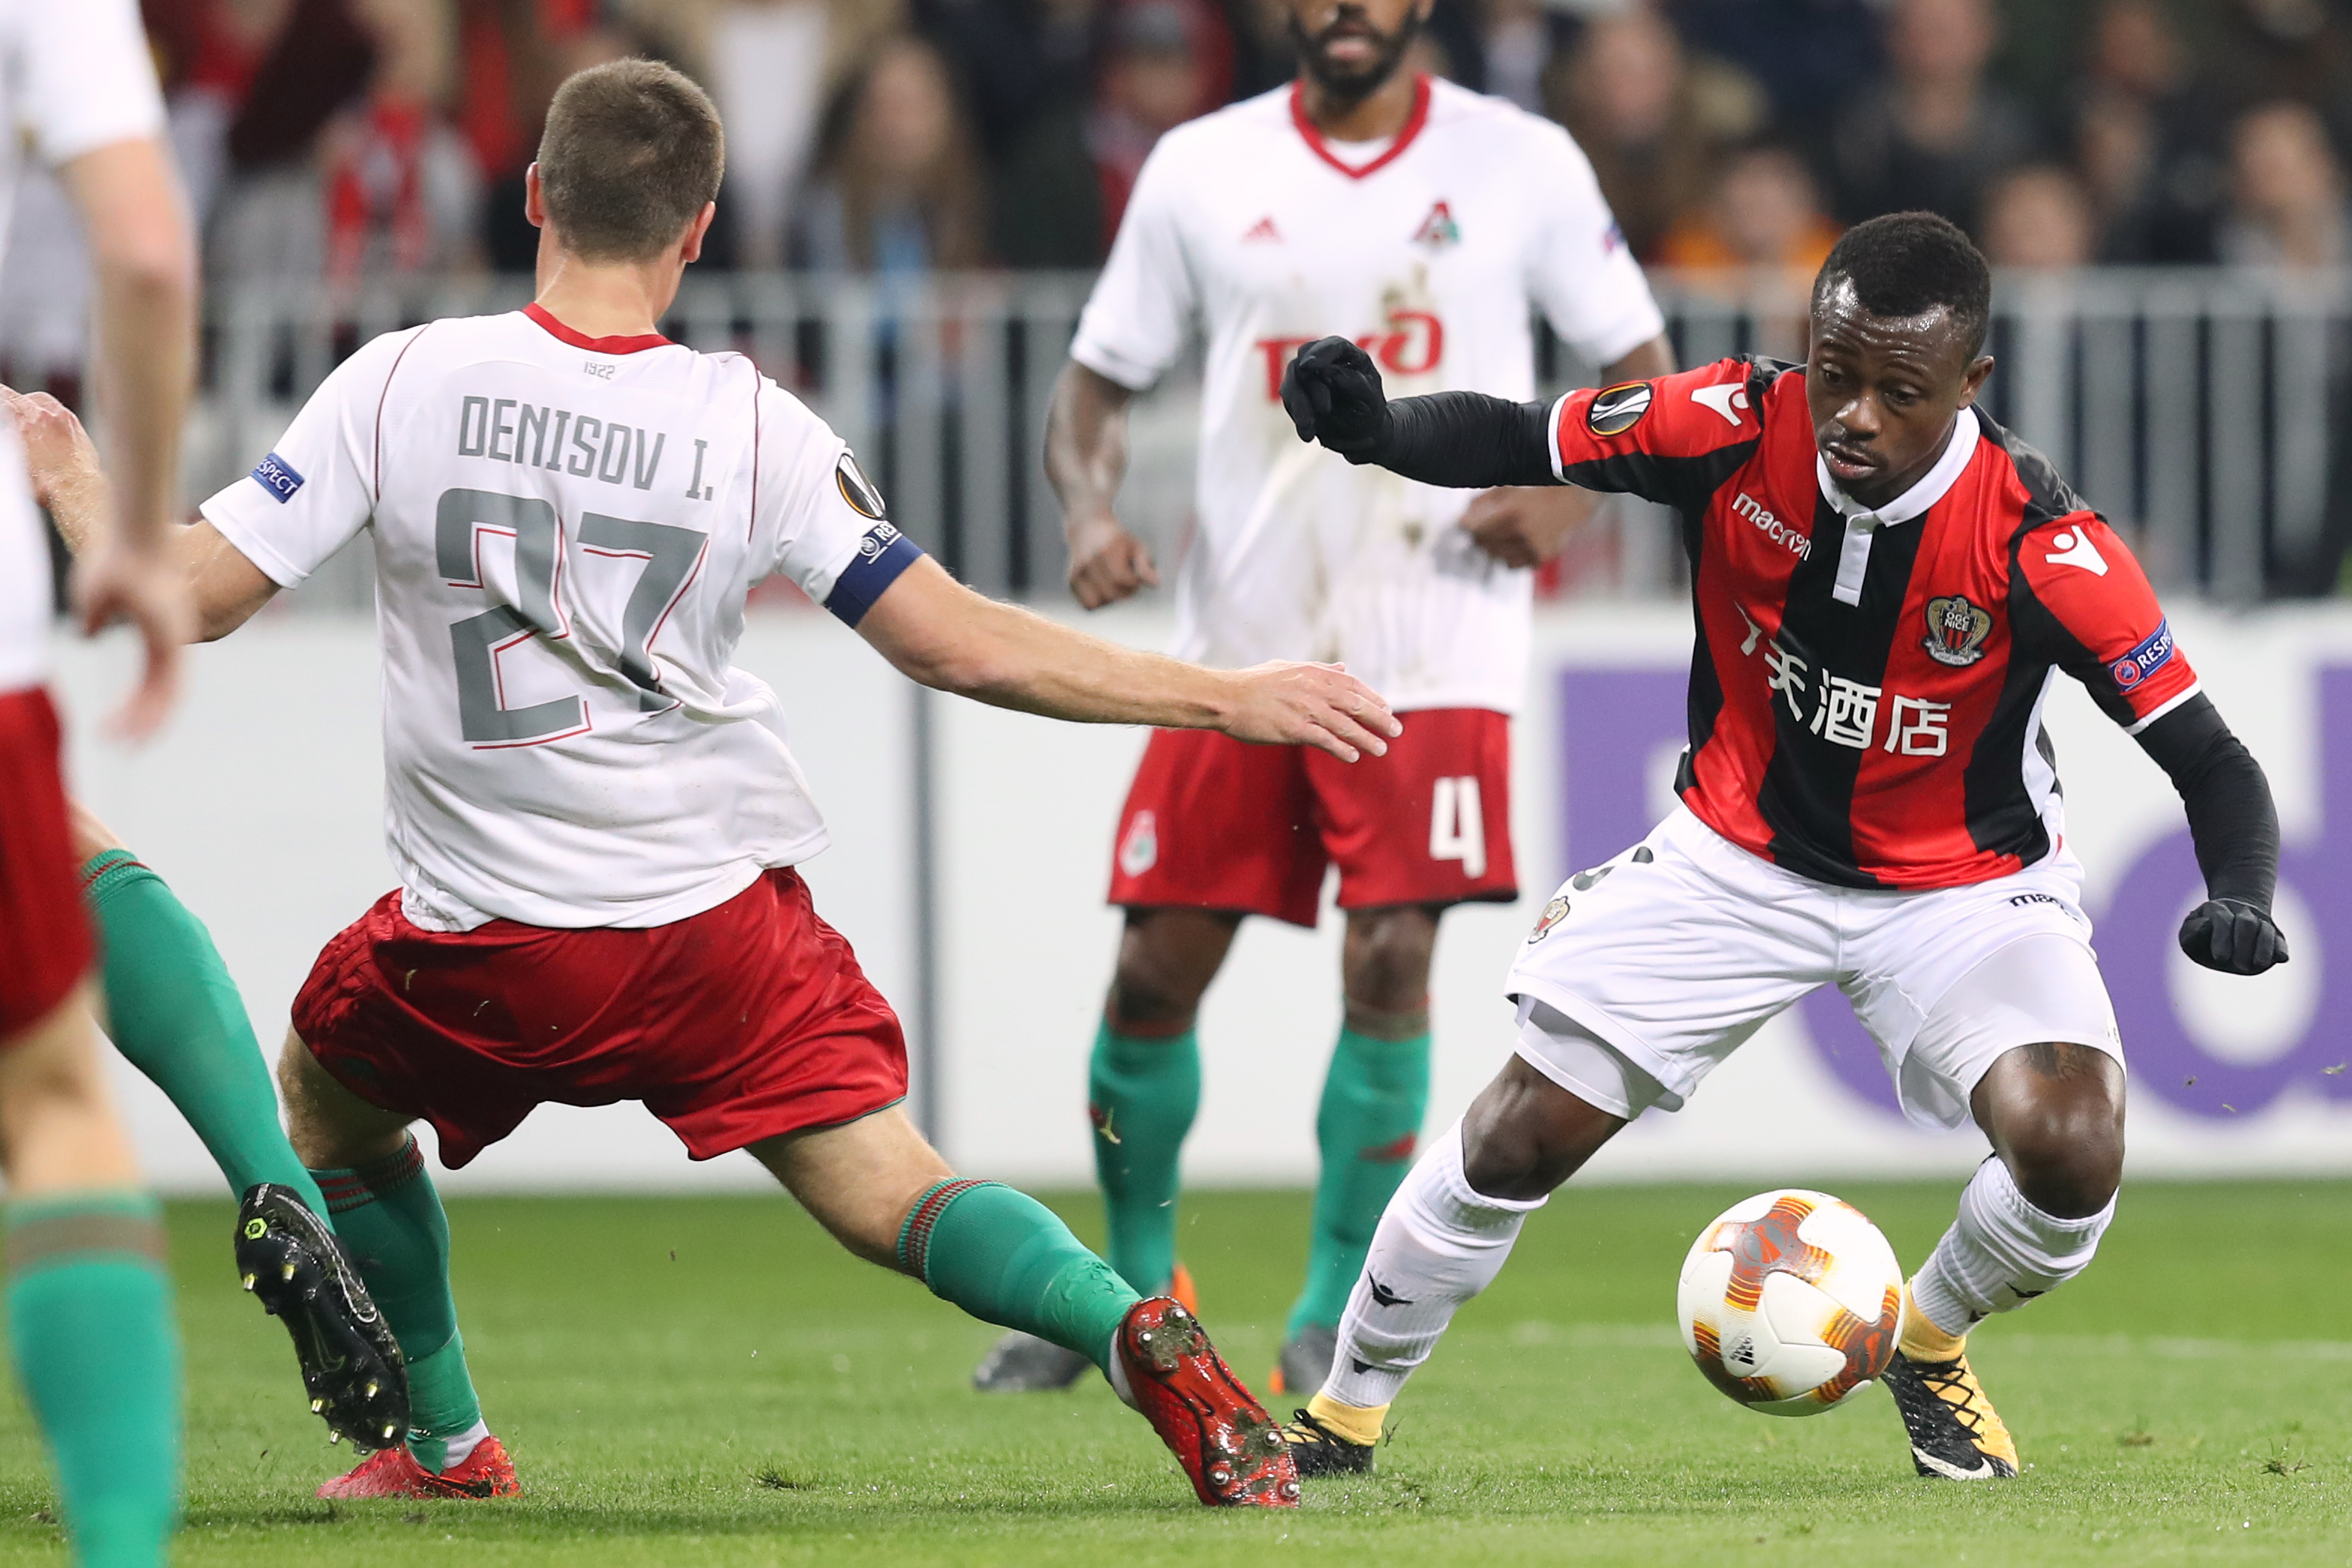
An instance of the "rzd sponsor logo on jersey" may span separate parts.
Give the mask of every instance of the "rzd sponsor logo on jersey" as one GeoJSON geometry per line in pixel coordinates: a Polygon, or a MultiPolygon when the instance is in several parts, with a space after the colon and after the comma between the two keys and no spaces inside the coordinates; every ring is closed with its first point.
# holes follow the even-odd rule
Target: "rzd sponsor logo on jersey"
{"type": "Polygon", "coordinates": [[[2177,647],[2168,620],[2160,623],[2156,631],[2126,654],[2111,664],[2109,672],[2118,688],[2129,689],[2170,660],[2177,647]]]}
{"type": "Polygon", "coordinates": [[[1983,645],[1993,626],[1992,614],[1959,595],[1930,598],[1926,607],[1927,631],[1922,646],[1934,660],[1948,666],[1963,668],[1978,662],[1984,655],[1983,645]]]}
{"type": "MultiPolygon", "coordinates": [[[[1442,320],[1433,312],[1415,310],[1391,310],[1385,330],[1359,335],[1353,340],[1377,361],[1382,371],[1395,376],[1413,376],[1430,374],[1441,365],[1445,345],[1445,330],[1442,320]]],[[[1316,339],[1306,337],[1276,337],[1258,340],[1255,346],[1264,357],[1267,401],[1278,404],[1284,373],[1296,352],[1316,339]]]]}

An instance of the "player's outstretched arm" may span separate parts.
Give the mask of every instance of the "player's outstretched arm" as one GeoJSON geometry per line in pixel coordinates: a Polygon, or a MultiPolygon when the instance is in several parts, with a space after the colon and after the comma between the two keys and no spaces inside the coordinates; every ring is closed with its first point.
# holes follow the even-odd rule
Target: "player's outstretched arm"
{"type": "Polygon", "coordinates": [[[1390,401],[1386,399],[1378,368],[1368,353],[1348,339],[1328,336],[1301,348],[1284,375],[1282,400],[1302,440],[1319,443],[1359,465],[1373,463],[1421,482],[1450,488],[1553,485],[1559,482],[1552,469],[1547,433],[1548,405],[1540,402],[1517,403],[1476,393],[1449,392],[1390,401]]]}
{"type": "Polygon", "coordinates": [[[2188,915],[2178,938],[2186,955],[2204,967],[2242,975],[2258,974],[2289,959],[2287,942],[2272,914],[2279,856],[2279,829],[2268,782],[2259,763],[2230,730],[2208,697],[2199,692],[2142,730],[2137,738],[2148,755],[2165,769],[2181,796],[2198,860],[2210,898],[2188,915]]]}
{"type": "MultiPolygon", "coordinates": [[[[46,393],[25,395],[0,384],[0,405],[16,424],[36,499],[49,510],[67,546],[78,558],[107,528],[112,490],[87,431],[72,412],[46,393]]],[[[278,586],[205,521],[190,528],[170,527],[164,544],[165,566],[184,584],[194,607],[193,640],[213,641],[239,626],[278,591],[278,586]]]]}
{"type": "Polygon", "coordinates": [[[898,574],[857,623],[857,630],[901,672],[925,685],[997,706],[1067,721],[1217,730],[1245,742],[1312,745],[1350,763],[1365,752],[1381,756],[1401,727],[1379,695],[1336,666],[1274,662],[1242,670],[1214,670],[1121,647],[972,592],[925,556],[898,574]]]}
{"type": "Polygon", "coordinates": [[[1075,360],[1063,366],[1048,412],[1045,450],[1045,468],[1063,509],[1069,559],[1067,580],[1074,597],[1089,611],[1125,599],[1145,586],[1158,586],[1159,576],[1147,544],[1122,526],[1115,513],[1116,498],[1126,469],[1128,411],[1133,393],[1075,360]]]}

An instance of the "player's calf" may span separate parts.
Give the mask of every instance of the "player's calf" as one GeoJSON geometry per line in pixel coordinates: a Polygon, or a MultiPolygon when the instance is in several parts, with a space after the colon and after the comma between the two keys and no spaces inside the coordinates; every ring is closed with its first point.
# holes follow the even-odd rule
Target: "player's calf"
{"type": "Polygon", "coordinates": [[[2087,1268],[2114,1212],[2122,1153],[2122,1072],[2113,1059],[2087,1046],[2035,1046],[2010,1051],[1998,1061],[1973,1095],[1979,1117],[1999,1152],[1983,1162],[1962,1194],[1956,1221],[1906,1290],[1897,1355],[1885,1380],[1903,1418],[1918,1474],[1957,1479],[2001,1479],[2019,1473],[2015,1442],[1969,1365],[1965,1342],[1978,1322],[2046,1294],[2087,1268]]]}

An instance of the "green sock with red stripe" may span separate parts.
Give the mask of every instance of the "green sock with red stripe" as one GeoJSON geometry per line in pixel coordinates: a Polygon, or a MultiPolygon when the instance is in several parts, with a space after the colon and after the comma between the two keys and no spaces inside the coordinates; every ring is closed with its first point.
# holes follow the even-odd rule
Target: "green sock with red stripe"
{"type": "Polygon", "coordinates": [[[1314,1202],[1310,1247],[1304,1287],[1289,1316],[1286,1336],[1294,1337],[1311,1323],[1336,1328],[1364,1263],[1379,1219],[1411,1164],[1429,1100],[1431,1042],[1426,1010],[1382,1016],[1351,1006],[1351,1025],[1342,1028],[1325,1084],[1317,1126],[1322,1164],[1314,1202]],[[1357,1023],[1379,1029],[1365,1033],[1357,1023]]]}
{"type": "Polygon", "coordinates": [[[1106,1372],[1114,1335],[1139,1296],[1104,1260],[1081,1245],[1058,1216],[1031,1197],[992,1181],[954,1180],[934,1184],[919,1198],[903,1224],[897,1248],[900,1265],[943,1300],[984,1321],[1033,1334],[1087,1357],[1106,1372]]]}
{"type": "Polygon", "coordinates": [[[437,1473],[464,1459],[482,1432],[479,1403],[467,1364],[448,1276],[449,1234],[446,1218],[415,1140],[411,1136],[399,1152],[361,1167],[316,1171],[342,1241],[403,1351],[409,1376],[413,1418],[407,1444],[420,1464],[437,1473]]]}
{"type": "Polygon", "coordinates": [[[163,1561],[178,1509],[182,1437],[182,1391],[180,1352],[160,1205],[146,1194],[125,1190],[84,1190],[16,1198],[6,1206],[5,1318],[21,1384],[55,1456],[66,1523],[82,1568],[150,1568],[163,1561]]]}
{"type": "Polygon", "coordinates": [[[108,1034],[122,1056],[162,1089],[200,1138],[236,1194],[263,1181],[290,1188],[325,1219],[328,1214],[318,1187],[292,1149],[279,1121],[278,1105],[244,1003],[206,930],[156,874],[125,849],[95,855],[81,869],[85,901],[101,938],[108,1034]]]}

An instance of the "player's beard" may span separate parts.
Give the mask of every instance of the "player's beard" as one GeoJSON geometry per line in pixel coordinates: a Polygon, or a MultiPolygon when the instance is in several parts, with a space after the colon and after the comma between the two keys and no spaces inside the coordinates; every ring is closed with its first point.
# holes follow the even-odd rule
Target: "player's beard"
{"type": "Polygon", "coordinates": [[[1294,10],[1287,18],[1287,27],[1304,72],[1326,92],[1345,102],[1357,102],[1372,95],[1393,76],[1423,28],[1423,18],[1411,11],[1395,32],[1384,34],[1371,27],[1358,8],[1344,4],[1331,23],[1313,35],[1305,29],[1294,10]],[[1350,24],[1350,30],[1376,41],[1379,49],[1370,61],[1360,67],[1335,67],[1324,55],[1319,45],[1343,23],[1350,24]]]}

